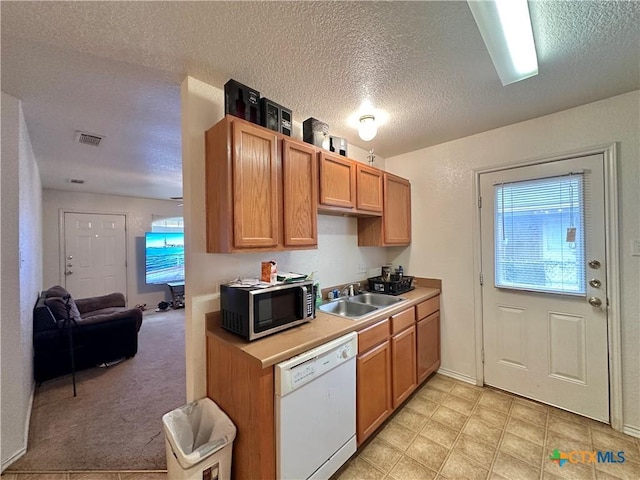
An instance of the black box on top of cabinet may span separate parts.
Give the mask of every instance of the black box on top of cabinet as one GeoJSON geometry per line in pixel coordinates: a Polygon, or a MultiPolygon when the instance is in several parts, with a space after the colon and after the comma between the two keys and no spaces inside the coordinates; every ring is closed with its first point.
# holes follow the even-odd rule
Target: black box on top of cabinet
{"type": "Polygon", "coordinates": [[[344,138],[332,136],[329,136],[329,151],[336,152],[343,156],[347,156],[347,140],[344,138]]]}
{"type": "Polygon", "coordinates": [[[261,125],[267,128],[286,135],[291,136],[292,130],[292,111],[264,97],[263,96],[260,100],[262,119],[261,125]]]}
{"type": "Polygon", "coordinates": [[[259,125],[261,124],[260,92],[232,79],[231,79],[224,85],[225,99],[225,114],[230,114],[259,125]]]}
{"type": "Polygon", "coordinates": [[[303,122],[303,138],[304,142],[312,144],[319,147],[323,147],[323,143],[328,135],[329,129],[328,125],[325,123],[313,118],[309,118],[303,122]]]}

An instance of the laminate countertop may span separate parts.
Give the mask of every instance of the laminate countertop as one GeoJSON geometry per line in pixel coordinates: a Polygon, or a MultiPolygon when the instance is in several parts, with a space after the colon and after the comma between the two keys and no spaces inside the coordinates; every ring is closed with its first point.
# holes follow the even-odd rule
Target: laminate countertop
{"type": "MultiPolygon", "coordinates": [[[[357,320],[353,320],[343,317],[333,315],[317,310],[315,319],[309,322],[257,340],[249,342],[221,328],[221,316],[219,311],[207,313],[207,336],[214,336],[218,339],[240,350],[264,369],[353,331],[357,331],[400,312],[440,294],[440,289],[432,286],[417,286],[414,290],[398,295],[406,300],[387,308],[372,313],[357,320]]],[[[427,280],[423,283],[430,285],[440,285],[439,281],[427,280]]]]}

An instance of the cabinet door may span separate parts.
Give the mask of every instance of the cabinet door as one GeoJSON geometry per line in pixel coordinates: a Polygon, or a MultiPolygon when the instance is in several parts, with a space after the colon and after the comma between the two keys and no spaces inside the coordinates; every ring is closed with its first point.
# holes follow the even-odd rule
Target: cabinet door
{"type": "Polygon", "coordinates": [[[411,188],[408,180],[385,173],[384,211],[383,216],[384,228],[384,243],[392,245],[408,245],[411,241],[411,188]]]}
{"type": "Polygon", "coordinates": [[[312,247],[317,245],[317,171],[316,150],[311,147],[283,139],[282,160],[283,184],[284,241],[284,245],[292,247],[308,246],[312,247]]]}
{"type": "Polygon", "coordinates": [[[362,444],[384,421],[390,414],[393,408],[391,394],[391,354],[388,340],[378,346],[357,357],[357,441],[358,445],[362,444]]]}
{"type": "Polygon", "coordinates": [[[422,383],[430,374],[438,369],[440,365],[440,313],[438,311],[419,321],[416,326],[417,330],[417,367],[418,383],[422,383]]]}
{"type": "Polygon", "coordinates": [[[413,391],[417,387],[416,366],[416,327],[414,325],[391,338],[392,368],[392,379],[393,409],[397,408],[413,391]]]}
{"type": "Polygon", "coordinates": [[[274,247],[278,245],[280,220],[279,222],[277,136],[264,129],[252,126],[243,122],[233,121],[233,212],[234,244],[235,248],[274,247]]]}
{"type": "Polygon", "coordinates": [[[383,208],[383,173],[381,170],[358,163],[356,171],[356,188],[357,192],[356,205],[357,209],[375,212],[382,212],[383,208]]]}
{"type": "Polygon", "coordinates": [[[351,208],[355,208],[356,182],[356,167],[355,162],[341,156],[333,155],[322,152],[320,154],[320,203],[324,205],[351,208]]]}

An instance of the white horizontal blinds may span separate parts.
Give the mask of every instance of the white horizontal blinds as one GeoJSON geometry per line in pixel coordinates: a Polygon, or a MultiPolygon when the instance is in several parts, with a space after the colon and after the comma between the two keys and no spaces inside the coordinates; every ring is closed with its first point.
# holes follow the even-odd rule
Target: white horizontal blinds
{"type": "Polygon", "coordinates": [[[151,232],[184,232],[184,222],[183,217],[167,217],[159,215],[152,214],[152,221],[151,232]]]}
{"type": "Polygon", "coordinates": [[[585,295],[585,266],[584,185],[583,174],[575,174],[495,185],[495,287],[553,293],[579,295],[585,295]]]}

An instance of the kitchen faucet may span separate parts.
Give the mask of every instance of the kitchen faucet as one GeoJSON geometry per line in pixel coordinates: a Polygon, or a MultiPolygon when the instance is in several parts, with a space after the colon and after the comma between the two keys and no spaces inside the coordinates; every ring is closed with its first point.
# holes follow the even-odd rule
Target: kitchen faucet
{"type": "Polygon", "coordinates": [[[358,295],[361,291],[361,287],[360,283],[352,283],[347,285],[342,289],[340,293],[340,297],[347,296],[347,290],[349,296],[352,296],[357,293],[358,295]]]}

